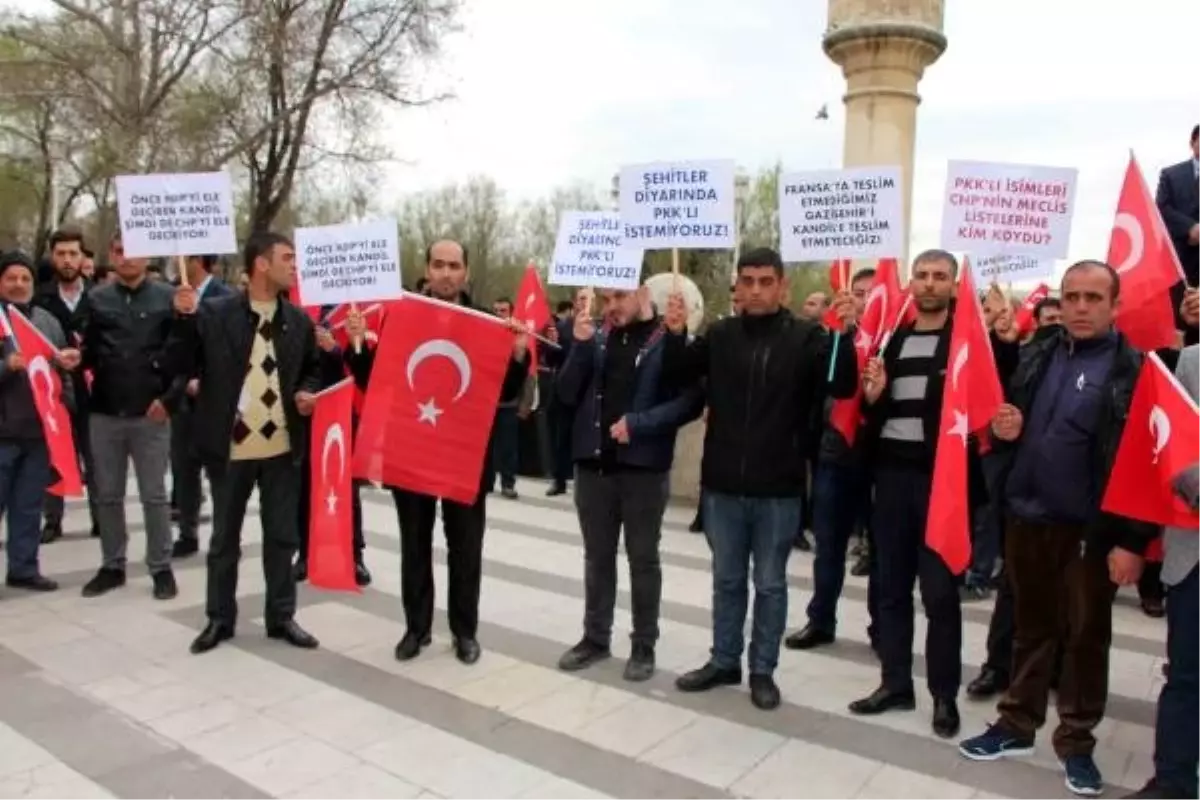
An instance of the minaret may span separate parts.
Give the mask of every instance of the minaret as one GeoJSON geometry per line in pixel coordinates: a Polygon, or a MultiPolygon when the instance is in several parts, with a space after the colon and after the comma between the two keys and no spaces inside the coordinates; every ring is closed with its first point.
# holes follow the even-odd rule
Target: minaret
{"type": "Polygon", "coordinates": [[[846,114],[843,159],[844,166],[899,164],[904,179],[905,246],[906,252],[911,221],[912,183],[919,82],[926,67],[936,61],[948,45],[943,32],[944,0],[828,0],[828,26],[822,43],[826,55],[843,69],[847,87],[844,102],[846,114]]]}

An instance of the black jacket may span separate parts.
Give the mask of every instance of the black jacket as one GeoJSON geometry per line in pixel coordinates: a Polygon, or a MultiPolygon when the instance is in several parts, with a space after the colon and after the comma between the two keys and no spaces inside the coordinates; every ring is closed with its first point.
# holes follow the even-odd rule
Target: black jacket
{"type": "Polygon", "coordinates": [[[774,314],[763,316],[740,315],[715,321],[705,335],[688,343],[684,335],[664,335],[664,379],[667,384],[681,388],[707,378],[708,410],[701,483],[706,490],[741,496],[772,498],[800,496],[804,490],[807,454],[813,452],[811,420],[827,396],[852,397],[858,380],[852,334],[840,336],[832,384],[827,379],[831,350],[830,337],[815,323],[797,318],[785,308],[774,314]]]}
{"type": "Polygon", "coordinates": [[[89,308],[82,339],[83,369],[92,369],[93,377],[89,408],[92,412],[121,417],[143,416],[154,400],[160,400],[170,413],[175,411],[182,394],[182,386],[173,381],[174,375],[165,362],[166,350],[172,326],[174,289],[167,284],[147,278],[133,290],[117,283],[96,287],[89,292],[89,308]]]}
{"type": "MultiPolygon", "coordinates": [[[[1123,335],[1119,335],[1117,349],[1110,371],[1093,449],[1093,482],[1102,497],[1113,466],[1142,362],[1142,355],[1132,347],[1123,335]]],[[[1060,331],[1029,344],[1022,350],[1020,363],[1012,377],[1008,390],[1010,401],[1028,419],[1046,371],[1057,348],[1066,344],[1066,333],[1060,331]]],[[[1157,526],[1111,515],[1097,509],[1096,516],[1087,527],[1086,540],[1106,552],[1116,546],[1140,555],[1159,533],[1157,526]]],[[[1010,458],[1001,476],[1000,485],[1002,492],[1011,471],[1011,455],[1022,445],[1019,438],[1015,443],[996,442],[997,451],[1009,453],[1010,458]]]]}
{"type": "Polygon", "coordinates": [[[1179,257],[1189,285],[1195,286],[1200,275],[1200,245],[1192,244],[1187,239],[1192,226],[1200,219],[1200,190],[1197,185],[1196,168],[1192,158],[1162,170],[1157,191],[1156,201],[1179,257]]]}
{"type": "MultiPolygon", "coordinates": [[[[168,363],[176,375],[197,375],[200,386],[191,423],[196,451],[202,458],[222,463],[229,458],[238,402],[247,373],[254,340],[254,316],[247,297],[239,293],[201,303],[197,314],[174,318],[168,363]]],[[[296,407],[294,397],[299,391],[316,392],[322,387],[321,363],[312,321],[308,315],[285,300],[280,300],[273,320],[275,352],[292,459],[300,463],[307,455],[306,424],[296,407]]]]}

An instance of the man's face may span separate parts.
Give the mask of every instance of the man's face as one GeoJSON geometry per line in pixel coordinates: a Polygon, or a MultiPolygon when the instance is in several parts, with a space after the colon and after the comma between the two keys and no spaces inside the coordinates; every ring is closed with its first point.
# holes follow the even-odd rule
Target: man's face
{"type": "Polygon", "coordinates": [[[1086,266],[1069,270],[1064,277],[1061,289],[1061,313],[1062,323],[1074,339],[1088,339],[1106,335],[1111,328],[1116,309],[1112,295],[1113,283],[1108,271],[1099,267],[1086,266]]]}
{"type": "Polygon", "coordinates": [[[874,276],[868,277],[864,276],[852,282],[851,287],[851,295],[854,305],[856,318],[860,320],[865,310],[866,299],[869,293],[874,280],[874,276]]]}
{"type": "Polygon", "coordinates": [[[786,287],[786,282],[773,266],[745,266],[739,269],[737,295],[741,300],[741,313],[753,316],[771,314],[779,310],[786,287]]]}
{"type": "Polygon", "coordinates": [[[934,313],[948,309],[952,297],[955,291],[955,273],[951,264],[943,259],[932,259],[915,263],[912,270],[910,285],[913,299],[919,312],[934,313]]]}
{"type": "Polygon", "coordinates": [[[118,239],[112,242],[110,249],[110,260],[113,271],[121,280],[133,282],[145,277],[150,262],[145,258],[126,258],[122,241],[118,239]]]}
{"type": "Polygon", "coordinates": [[[80,272],[86,279],[90,280],[94,277],[95,269],[94,259],[88,256],[83,255],[80,262],[80,272]]]}
{"type": "Polygon", "coordinates": [[[1060,307],[1046,305],[1039,310],[1035,325],[1040,328],[1062,324],[1062,312],[1060,307]]]}
{"type": "Polygon", "coordinates": [[[806,319],[816,321],[820,320],[828,306],[828,302],[827,295],[823,292],[818,291],[812,293],[806,297],[802,304],[800,311],[800,316],[806,319]]]}
{"type": "Polygon", "coordinates": [[[983,312],[985,324],[990,328],[995,322],[1005,308],[1009,303],[1002,290],[996,285],[992,284],[984,298],[981,305],[983,312]]]}
{"type": "Polygon", "coordinates": [[[436,243],[431,247],[429,259],[426,268],[426,287],[432,296],[439,299],[452,302],[457,301],[467,281],[468,273],[462,248],[456,241],[444,240],[436,243]]]}
{"type": "Polygon", "coordinates": [[[70,283],[76,280],[80,275],[83,256],[79,241],[57,242],[51,252],[51,259],[54,270],[59,280],[64,283],[70,283]]]}
{"type": "Polygon", "coordinates": [[[30,270],[22,266],[10,266],[0,277],[0,295],[5,301],[22,305],[31,302],[33,295],[33,275],[30,270]]]}
{"type": "Polygon", "coordinates": [[[498,301],[493,303],[492,309],[494,314],[498,317],[507,320],[512,318],[512,305],[505,301],[498,301]]]}
{"type": "Polygon", "coordinates": [[[628,325],[637,317],[639,306],[639,291],[617,290],[604,290],[600,291],[602,306],[602,312],[606,322],[613,327],[618,328],[628,325]]]}
{"type": "Polygon", "coordinates": [[[269,251],[259,258],[257,268],[264,271],[268,282],[273,290],[279,291],[290,289],[295,280],[295,251],[292,245],[285,243],[277,243],[271,247],[269,251]]]}

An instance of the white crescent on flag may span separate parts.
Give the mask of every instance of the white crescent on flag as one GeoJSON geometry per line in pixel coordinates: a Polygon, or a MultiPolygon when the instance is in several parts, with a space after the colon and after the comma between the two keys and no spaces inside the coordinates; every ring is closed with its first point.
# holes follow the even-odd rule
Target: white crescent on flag
{"type": "Polygon", "coordinates": [[[451,402],[456,401],[462,397],[470,386],[472,373],[470,360],[460,346],[454,342],[447,339],[432,339],[422,343],[413,350],[407,362],[406,369],[407,378],[410,389],[414,388],[414,377],[416,369],[428,358],[439,356],[446,358],[455,366],[459,374],[459,387],[451,402]]]}
{"type": "Polygon", "coordinates": [[[964,343],[955,354],[951,372],[952,380],[952,386],[957,390],[960,374],[967,362],[969,357],[969,344],[964,343]]]}
{"type": "Polygon", "coordinates": [[[1154,436],[1153,463],[1157,463],[1159,456],[1170,440],[1171,434],[1171,424],[1169,416],[1160,406],[1155,405],[1150,411],[1148,423],[1150,432],[1154,436]]]}
{"type": "Polygon", "coordinates": [[[1145,236],[1141,225],[1137,218],[1126,212],[1119,212],[1116,217],[1114,223],[1114,230],[1122,230],[1128,238],[1130,243],[1130,250],[1126,257],[1121,264],[1115,266],[1116,272],[1121,275],[1136,266],[1143,258],[1145,246],[1145,236]]]}
{"type": "Polygon", "coordinates": [[[340,485],[345,473],[346,459],[346,451],[344,431],[340,423],[335,423],[326,430],[322,448],[321,465],[323,482],[328,484],[327,463],[330,450],[336,445],[338,452],[338,464],[337,481],[340,485]]]}
{"type": "Polygon", "coordinates": [[[50,366],[44,356],[38,355],[32,359],[28,365],[28,371],[31,387],[35,393],[39,391],[39,383],[44,383],[44,392],[47,404],[47,412],[44,418],[52,433],[56,434],[58,430],[57,423],[54,412],[54,408],[56,401],[52,374],[50,366]],[[42,381],[37,380],[41,377],[42,381]]]}

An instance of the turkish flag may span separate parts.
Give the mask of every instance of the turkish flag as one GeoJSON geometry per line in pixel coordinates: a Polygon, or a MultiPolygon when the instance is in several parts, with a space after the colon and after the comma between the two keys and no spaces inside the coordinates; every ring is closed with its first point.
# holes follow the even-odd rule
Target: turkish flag
{"type": "Polygon", "coordinates": [[[350,465],[352,426],[353,381],[346,379],[318,394],[312,417],[312,435],[310,445],[310,493],[308,579],[316,587],[333,590],[359,591],[355,578],[355,564],[353,550],[353,532],[352,481],[350,465]]]}
{"type": "Polygon", "coordinates": [[[414,294],[406,294],[392,305],[381,335],[362,412],[354,455],[354,475],[368,481],[473,505],[480,490],[483,465],[500,391],[513,351],[513,334],[496,318],[481,312],[414,294]]]}
{"type": "Polygon", "coordinates": [[[1022,302],[1014,318],[1014,325],[1022,337],[1035,330],[1036,322],[1034,316],[1037,306],[1050,295],[1050,287],[1043,283],[1036,287],[1022,302]]]}
{"type": "MultiPolygon", "coordinates": [[[[892,329],[891,321],[897,311],[902,293],[899,283],[898,265],[895,259],[880,259],[865,302],[863,314],[857,323],[857,329],[854,342],[859,375],[886,332],[892,329]]],[[[830,425],[842,435],[848,445],[853,446],[861,419],[861,386],[852,398],[834,400],[830,415],[830,425]]]]}
{"type": "Polygon", "coordinates": [[[953,574],[961,574],[970,563],[971,549],[968,508],[968,435],[988,425],[1004,400],[987,329],[968,265],[964,264],[953,319],[937,444],[925,538],[926,545],[941,557],[953,574]]]}
{"type": "Polygon", "coordinates": [[[1147,352],[1174,346],[1176,339],[1174,312],[1169,290],[1184,277],[1178,257],[1158,208],[1132,153],[1119,197],[1107,258],[1120,276],[1120,303],[1115,324],[1135,347],[1147,352]]]}
{"type": "Polygon", "coordinates": [[[68,410],[62,400],[62,383],[54,364],[56,349],[32,323],[15,307],[9,306],[9,330],[26,364],[26,371],[36,408],[40,417],[51,464],[59,479],[46,490],[62,497],[82,495],[83,488],[78,459],[68,410]]]}
{"type": "Polygon", "coordinates": [[[1136,520],[1196,530],[1200,523],[1200,517],[1176,496],[1172,489],[1172,482],[1180,473],[1200,462],[1200,410],[1186,390],[1166,368],[1153,351],[1145,359],[1131,402],[1122,436],[1101,505],[1102,511],[1136,520]]]}
{"type": "MultiPolygon", "coordinates": [[[[514,316],[534,332],[540,333],[551,319],[550,308],[535,264],[531,261],[527,266],[518,289],[514,311],[514,316]]],[[[537,374],[537,341],[531,337],[529,342],[530,362],[530,374],[537,374]]]]}

